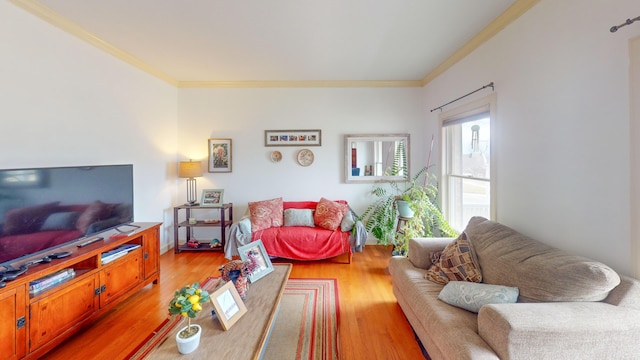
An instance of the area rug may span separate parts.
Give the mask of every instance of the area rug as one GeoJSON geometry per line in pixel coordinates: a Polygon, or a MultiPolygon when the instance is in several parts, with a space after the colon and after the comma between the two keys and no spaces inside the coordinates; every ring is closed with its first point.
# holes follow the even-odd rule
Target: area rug
{"type": "MultiPolygon", "coordinates": [[[[296,360],[300,359],[315,360],[330,360],[339,359],[338,329],[339,317],[339,301],[337,279],[288,279],[281,301],[280,308],[272,332],[268,340],[263,360],[296,360]]],[[[127,358],[132,359],[143,359],[148,355],[152,353],[154,349],[166,340],[168,334],[181,322],[182,318],[178,316],[174,316],[167,319],[150,334],[127,358]]],[[[215,284],[215,278],[208,278],[201,287],[208,290],[215,284]]]]}

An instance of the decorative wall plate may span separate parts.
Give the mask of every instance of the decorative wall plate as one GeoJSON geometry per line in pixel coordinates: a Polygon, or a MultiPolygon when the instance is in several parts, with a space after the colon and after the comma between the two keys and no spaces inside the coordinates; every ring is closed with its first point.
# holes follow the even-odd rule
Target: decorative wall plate
{"type": "Polygon", "coordinates": [[[270,157],[272,162],[277,162],[281,161],[282,157],[282,155],[280,151],[272,151],[270,157]]]}
{"type": "Polygon", "coordinates": [[[298,163],[302,166],[308,166],[312,164],[314,160],[314,155],[312,151],[308,149],[303,149],[299,151],[297,155],[297,159],[298,163]]]}

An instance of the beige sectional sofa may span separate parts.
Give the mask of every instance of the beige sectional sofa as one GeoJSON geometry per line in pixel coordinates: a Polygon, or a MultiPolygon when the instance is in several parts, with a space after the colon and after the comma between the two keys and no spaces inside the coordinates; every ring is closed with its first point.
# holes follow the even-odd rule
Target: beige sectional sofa
{"type": "MultiPolygon", "coordinates": [[[[410,243],[408,257],[391,257],[389,265],[394,293],[408,320],[432,359],[616,359],[640,359],[640,281],[620,275],[604,264],[559,250],[527,237],[501,224],[479,217],[473,217],[464,232],[474,252],[474,258],[482,274],[482,287],[492,284],[515,288],[519,293],[516,303],[490,303],[479,307],[478,313],[448,304],[438,298],[444,286],[424,278],[432,263],[431,256],[433,252],[441,251],[455,239],[447,238],[412,239],[410,243]]],[[[460,294],[461,299],[467,300],[470,294],[460,294]]],[[[451,285],[462,285],[470,283],[457,282],[451,285]]]]}

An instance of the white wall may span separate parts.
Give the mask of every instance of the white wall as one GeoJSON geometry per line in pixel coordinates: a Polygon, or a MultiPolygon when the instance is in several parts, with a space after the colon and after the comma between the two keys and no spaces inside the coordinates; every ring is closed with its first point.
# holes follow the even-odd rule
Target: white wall
{"type": "MultiPolygon", "coordinates": [[[[372,184],[344,184],[344,134],[411,133],[412,168],[416,169],[425,165],[426,155],[424,144],[424,109],[420,88],[305,88],[297,89],[179,89],[179,158],[203,159],[203,166],[207,165],[207,138],[232,138],[232,173],[205,173],[205,177],[198,179],[198,189],[213,188],[224,189],[224,202],[233,202],[236,220],[245,213],[248,202],[283,196],[285,200],[318,200],[322,197],[348,200],[355,211],[361,213],[372,199],[369,194],[372,184]],[[315,161],[310,167],[302,167],[296,163],[295,156],[302,147],[264,147],[264,130],[279,130],[283,129],[322,129],[322,146],[307,147],[315,153],[315,161]],[[278,163],[271,162],[269,155],[274,149],[283,153],[283,159],[278,163]]],[[[182,182],[178,194],[183,202],[187,195],[182,182]]]]}
{"type": "MultiPolygon", "coordinates": [[[[544,242],[605,262],[624,274],[632,274],[630,222],[638,219],[630,219],[630,121],[628,40],[640,34],[640,23],[625,27],[613,34],[608,31],[610,27],[640,14],[640,2],[633,0],[606,0],[586,2],[579,0],[542,0],[527,13],[469,56],[425,87],[424,98],[429,107],[435,107],[492,81],[496,84],[497,102],[496,136],[497,176],[497,206],[498,220],[544,242]]],[[[437,124],[437,112],[427,116],[430,124],[437,124]]],[[[487,90],[474,97],[487,95],[487,90]]]]}
{"type": "Polygon", "coordinates": [[[633,274],[636,278],[640,278],[640,222],[636,220],[640,218],[640,166],[638,165],[640,161],[640,142],[634,140],[640,138],[640,36],[633,38],[630,42],[630,85],[631,93],[630,97],[631,105],[630,143],[631,149],[630,163],[631,169],[631,184],[630,204],[631,210],[630,214],[631,224],[632,254],[633,274]]]}
{"type": "MultiPolygon", "coordinates": [[[[0,1],[0,135],[0,168],[134,163],[135,221],[172,222],[170,208],[176,200],[176,139],[177,91],[174,87],[148,75],[41,20],[6,1],[0,1]]],[[[168,224],[162,230],[163,249],[167,249],[168,224]]]]}

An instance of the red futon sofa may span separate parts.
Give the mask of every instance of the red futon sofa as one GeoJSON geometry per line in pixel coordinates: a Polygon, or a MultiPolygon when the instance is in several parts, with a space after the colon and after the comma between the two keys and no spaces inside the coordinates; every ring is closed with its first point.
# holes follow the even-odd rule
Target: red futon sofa
{"type": "Polygon", "coordinates": [[[232,225],[229,238],[225,246],[225,257],[230,259],[238,254],[237,248],[254,241],[261,239],[269,256],[298,260],[318,260],[330,258],[343,254],[348,254],[350,263],[353,251],[360,251],[366,240],[366,232],[361,224],[356,224],[355,217],[345,200],[332,201],[323,198],[318,201],[284,201],[280,198],[249,203],[249,215],[232,225]],[[357,231],[352,231],[353,227],[358,226],[357,231]]]}

